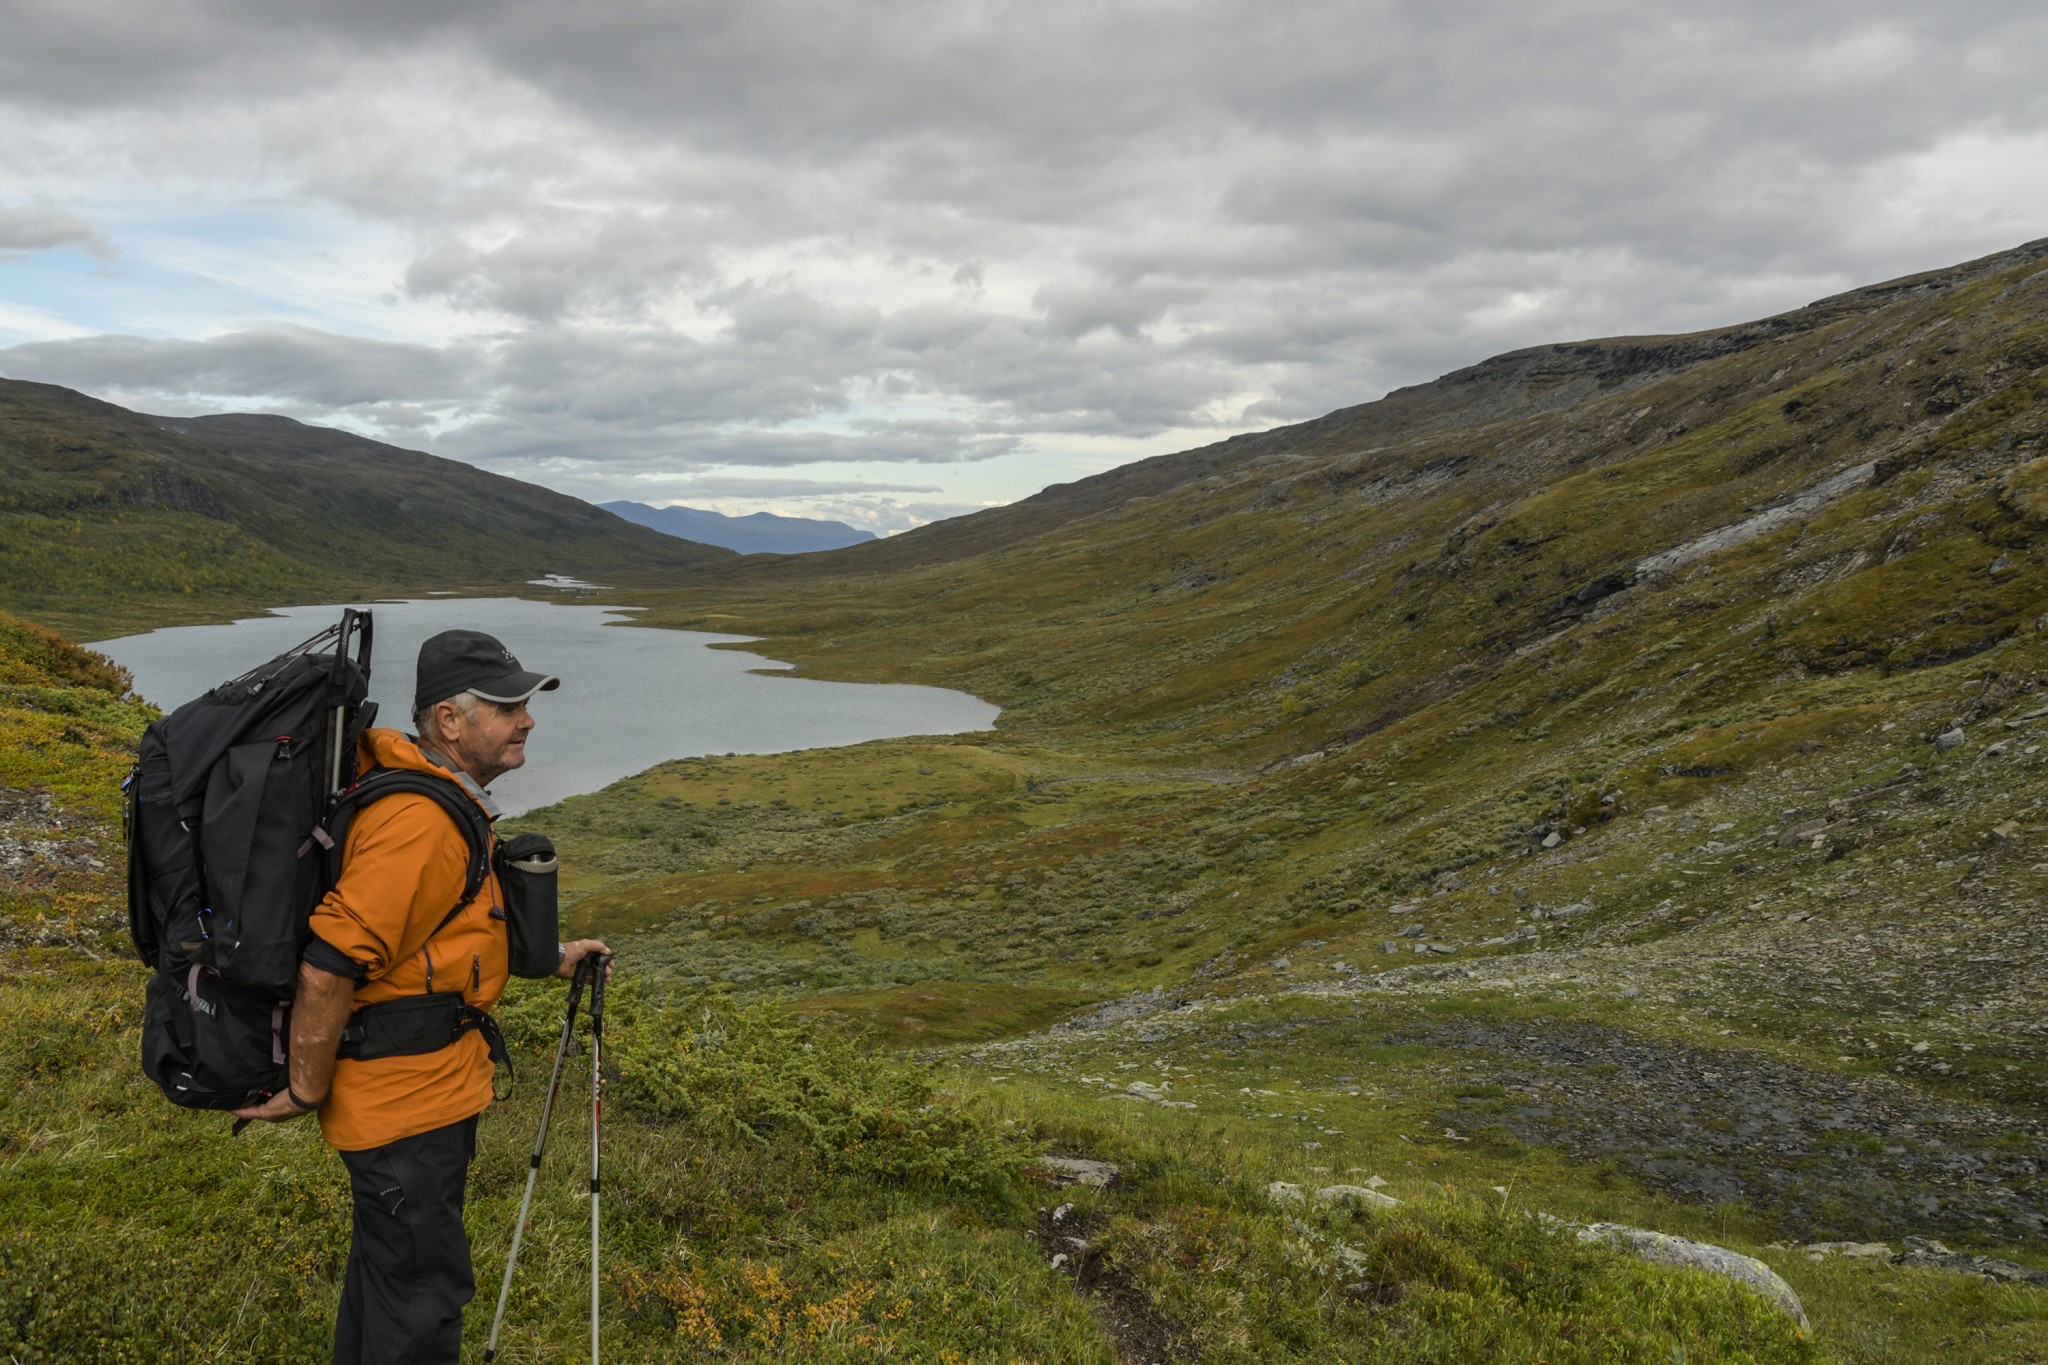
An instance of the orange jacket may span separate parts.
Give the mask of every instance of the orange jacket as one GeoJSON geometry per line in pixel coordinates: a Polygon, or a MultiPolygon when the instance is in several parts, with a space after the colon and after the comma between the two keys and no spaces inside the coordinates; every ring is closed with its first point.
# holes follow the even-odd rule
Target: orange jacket
{"type": "MultiPolygon", "coordinates": [[[[446,811],[426,796],[397,792],[362,807],[348,823],[339,882],[312,913],[311,931],[364,970],[355,997],[358,1006],[425,992],[460,989],[467,1003],[487,1011],[497,1004],[509,977],[508,939],[503,921],[490,913],[502,903],[495,872],[446,927],[434,931],[462,893],[468,861],[468,844],[446,811]]],[[[472,1030],[446,1049],[419,1055],[338,1061],[329,1100],[319,1113],[324,1138],[339,1150],[364,1150],[479,1114],[491,1102],[493,1070],[484,1036],[472,1030]]],[[[370,729],[359,746],[359,765],[412,769],[449,778],[410,738],[390,729],[370,729]]]]}

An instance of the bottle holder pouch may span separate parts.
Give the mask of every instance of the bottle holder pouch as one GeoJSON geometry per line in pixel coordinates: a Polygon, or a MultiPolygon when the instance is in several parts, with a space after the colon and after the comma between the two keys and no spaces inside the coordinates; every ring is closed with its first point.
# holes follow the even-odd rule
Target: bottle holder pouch
{"type": "Polygon", "coordinates": [[[523,978],[545,978],[553,975],[561,960],[557,887],[558,862],[552,842],[544,834],[524,833],[501,843],[496,851],[496,869],[503,897],[510,945],[510,974],[523,978]]]}

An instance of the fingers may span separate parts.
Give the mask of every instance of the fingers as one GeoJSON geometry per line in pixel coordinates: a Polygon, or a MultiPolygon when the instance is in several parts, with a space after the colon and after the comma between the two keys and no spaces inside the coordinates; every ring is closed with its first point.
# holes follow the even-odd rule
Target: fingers
{"type": "MultiPolygon", "coordinates": [[[[563,958],[555,973],[558,978],[572,979],[583,961],[592,953],[609,955],[610,950],[603,941],[595,939],[584,939],[563,943],[563,958]]],[[[610,976],[610,964],[607,960],[606,967],[607,981],[610,976]]]]}
{"type": "Polygon", "coordinates": [[[261,1104],[232,1111],[233,1116],[239,1119],[267,1122],[280,1122],[299,1117],[312,1112],[293,1103],[287,1094],[280,1093],[261,1104]]]}

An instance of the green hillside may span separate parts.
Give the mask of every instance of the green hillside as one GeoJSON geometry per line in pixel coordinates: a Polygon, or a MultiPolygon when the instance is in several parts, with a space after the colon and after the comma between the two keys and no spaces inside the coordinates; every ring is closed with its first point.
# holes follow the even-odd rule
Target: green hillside
{"type": "MultiPolygon", "coordinates": [[[[1127,499],[1106,474],[1091,495],[904,536],[890,566],[863,546],[639,596],[659,622],[767,635],[762,650],[819,676],[949,683],[1005,705],[995,737],[673,765],[532,818],[577,839],[589,910],[683,980],[768,993],[869,1023],[960,1068],[961,1084],[1154,1132],[1221,1124],[1245,1141],[1294,1142],[1297,1181],[1400,1161],[1417,1187],[1506,1188],[1557,1214],[1638,1222],[1740,1245],[1918,1237],[2048,1265],[2043,818],[2048,519],[2048,244],[1853,294],[1771,322],[1692,337],[1593,342],[1517,354],[1375,404],[1178,463],[1127,499]],[[1200,1119],[1158,1110],[1108,1083],[1172,1076],[1200,1119]],[[1123,1001],[1093,1025],[1018,1038],[1072,1012],[1076,999],[1123,1001]]],[[[2048,1349],[2039,1291],[2008,1289],[1980,1332],[1926,1323],[1898,1269],[1792,1256],[1778,1267],[1833,1318],[1829,1342],[1851,1360],[2022,1359],[2048,1349]]]]}
{"type": "Polygon", "coordinates": [[[0,380],[0,606],[86,634],[101,634],[310,599],[434,588],[515,584],[548,573],[598,576],[671,571],[732,556],[727,552],[646,531],[572,498],[461,464],[280,417],[241,415],[156,419],[53,386],[0,380]]]}

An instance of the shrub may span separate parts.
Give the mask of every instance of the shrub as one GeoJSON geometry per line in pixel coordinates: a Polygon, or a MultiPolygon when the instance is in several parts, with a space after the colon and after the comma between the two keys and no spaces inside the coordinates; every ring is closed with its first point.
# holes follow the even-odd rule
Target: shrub
{"type": "MultiPolygon", "coordinates": [[[[793,1018],[771,1003],[738,1005],[718,997],[666,1003],[622,982],[607,1001],[607,1062],[615,1067],[615,1098],[639,1117],[658,1122],[686,1122],[763,1146],[792,1142],[807,1150],[829,1170],[865,1178],[992,1196],[1008,1189],[1027,1154],[986,1117],[936,1093],[926,1067],[876,1050],[854,1036],[793,1018]]],[[[504,1009],[508,1039],[549,1049],[559,1032],[558,996],[531,991],[504,1009]]]]}

